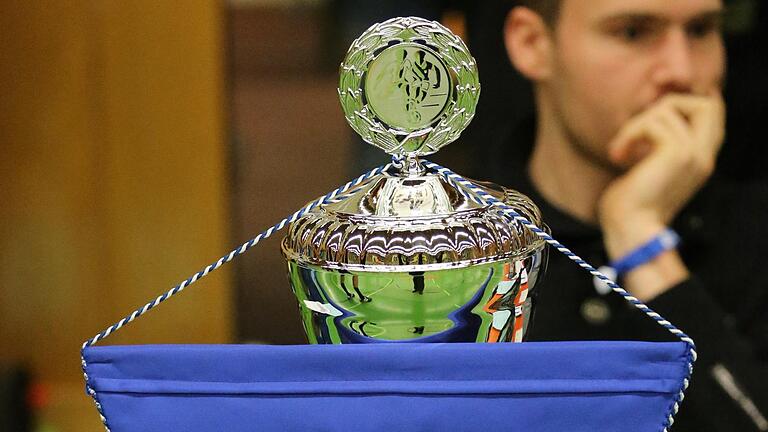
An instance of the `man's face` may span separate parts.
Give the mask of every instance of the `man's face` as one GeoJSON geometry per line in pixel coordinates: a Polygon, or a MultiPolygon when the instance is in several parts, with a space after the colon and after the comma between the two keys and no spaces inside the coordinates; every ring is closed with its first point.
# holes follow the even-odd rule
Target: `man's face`
{"type": "Polygon", "coordinates": [[[661,97],[669,92],[707,95],[720,89],[724,73],[724,49],[720,32],[721,0],[563,0],[559,18],[555,30],[553,74],[545,85],[557,116],[576,145],[602,164],[608,164],[607,144],[628,119],[646,109],[661,97]]]}

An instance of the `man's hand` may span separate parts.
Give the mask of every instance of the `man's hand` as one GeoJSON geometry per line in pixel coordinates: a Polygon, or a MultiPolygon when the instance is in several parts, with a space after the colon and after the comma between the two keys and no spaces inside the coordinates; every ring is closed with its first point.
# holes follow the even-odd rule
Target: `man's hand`
{"type": "MultiPolygon", "coordinates": [[[[607,251],[611,259],[617,259],[649,240],[663,230],[712,174],[724,135],[724,103],[718,91],[709,96],[671,94],[664,97],[651,107],[626,123],[609,145],[609,156],[612,162],[629,169],[608,186],[598,202],[598,215],[603,232],[607,251]]],[[[629,273],[626,279],[628,287],[639,298],[648,300],[689,276],[676,251],[668,251],[649,263],[629,273]]]]}

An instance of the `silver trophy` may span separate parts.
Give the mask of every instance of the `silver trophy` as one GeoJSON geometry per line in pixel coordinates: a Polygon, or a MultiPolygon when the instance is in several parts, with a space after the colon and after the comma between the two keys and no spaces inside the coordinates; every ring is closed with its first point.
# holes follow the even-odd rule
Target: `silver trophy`
{"type": "MultiPolygon", "coordinates": [[[[497,209],[468,200],[453,184],[423,166],[418,157],[433,153],[456,139],[472,119],[480,92],[476,64],[462,40],[438,23],[411,17],[392,19],[371,27],[354,41],[340,67],[339,97],[348,123],[367,142],[394,156],[399,163],[356,186],[342,201],[320,205],[292,222],[282,244],[292,288],[297,298],[305,330],[311,343],[420,342],[523,342],[532,315],[537,280],[546,268],[546,243],[523,226],[504,217],[497,209]]],[[[524,194],[492,184],[477,182],[481,188],[535,224],[544,228],[538,208],[524,194]]]]}

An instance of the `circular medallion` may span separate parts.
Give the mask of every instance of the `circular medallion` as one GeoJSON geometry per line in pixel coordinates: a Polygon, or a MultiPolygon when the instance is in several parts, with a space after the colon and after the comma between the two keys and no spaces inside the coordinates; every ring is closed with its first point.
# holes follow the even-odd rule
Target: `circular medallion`
{"type": "Polygon", "coordinates": [[[452,89],[448,68],[430,48],[414,43],[403,43],[386,48],[372,61],[363,83],[365,97],[373,114],[391,127],[411,132],[430,125],[442,115],[449,103],[452,89]]]}
{"type": "Polygon", "coordinates": [[[462,40],[439,23],[413,17],[391,19],[372,26],[354,41],[340,67],[339,96],[348,123],[366,141],[393,155],[408,156],[419,156],[433,153],[457,138],[473,118],[480,91],[476,64],[462,40]]]}

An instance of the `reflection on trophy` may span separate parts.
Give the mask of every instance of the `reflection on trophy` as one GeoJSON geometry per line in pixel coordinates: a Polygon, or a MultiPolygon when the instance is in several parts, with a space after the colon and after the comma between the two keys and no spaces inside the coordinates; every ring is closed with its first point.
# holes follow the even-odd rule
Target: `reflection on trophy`
{"type": "MultiPolygon", "coordinates": [[[[456,139],[473,117],[480,90],[475,62],[462,41],[439,23],[416,18],[397,18],[372,26],[352,44],[340,68],[339,96],[348,123],[367,141],[395,157],[390,169],[361,183],[333,202],[318,206],[293,222],[282,244],[291,283],[310,343],[353,343],[399,341],[428,342],[523,342],[531,320],[536,296],[536,283],[546,265],[546,243],[521,224],[507,218],[498,208],[480,204],[468,198],[462,190],[422,164],[418,157],[430,154],[456,139]]],[[[523,194],[491,184],[475,182],[483,190],[538,226],[544,226],[538,208],[523,194]]]]}

